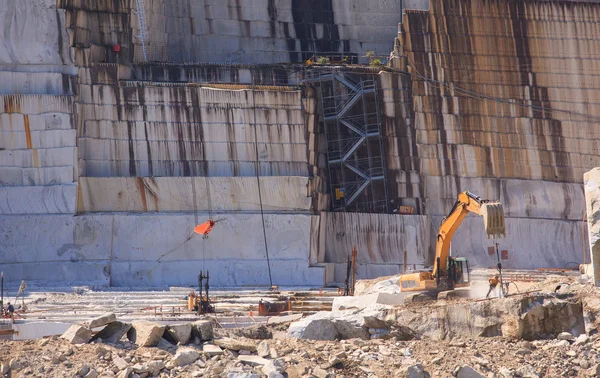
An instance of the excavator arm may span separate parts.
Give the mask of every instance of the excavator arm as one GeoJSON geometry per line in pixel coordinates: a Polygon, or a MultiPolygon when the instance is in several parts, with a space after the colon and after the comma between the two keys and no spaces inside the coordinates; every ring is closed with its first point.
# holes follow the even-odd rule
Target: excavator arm
{"type": "Polygon", "coordinates": [[[487,200],[483,200],[476,195],[468,191],[464,191],[459,194],[457,200],[449,214],[442,222],[439,229],[436,242],[436,257],[434,263],[433,273],[434,277],[446,276],[447,265],[450,249],[450,245],[454,234],[466,216],[470,213],[474,213],[483,217],[486,234],[490,237],[505,236],[505,227],[503,207],[499,202],[491,202],[487,200]]]}
{"type": "Polygon", "coordinates": [[[470,212],[483,217],[485,231],[488,237],[506,236],[503,207],[501,203],[484,200],[470,192],[466,191],[459,194],[457,200],[449,214],[442,222],[438,231],[436,243],[436,253],[433,270],[426,270],[401,275],[399,281],[401,292],[427,292],[426,298],[432,293],[449,292],[458,286],[462,287],[469,285],[464,279],[465,267],[467,274],[469,269],[467,258],[450,257],[450,245],[454,234],[464,219],[470,212]]]}

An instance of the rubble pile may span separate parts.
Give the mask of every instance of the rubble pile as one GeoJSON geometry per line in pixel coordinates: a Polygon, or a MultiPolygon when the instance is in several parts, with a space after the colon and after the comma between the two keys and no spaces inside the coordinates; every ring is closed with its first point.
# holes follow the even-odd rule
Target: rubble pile
{"type": "Polygon", "coordinates": [[[555,283],[547,283],[548,290],[483,301],[464,299],[447,301],[388,304],[393,298],[380,295],[339,299],[331,312],[320,312],[299,319],[300,315],[280,317],[283,322],[235,329],[218,328],[209,318],[187,323],[165,325],[148,321],[121,322],[112,314],[106,314],[90,321],[72,326],[61,336],[25,341],[0,340],[0,375],[7,377],[114,377],[123,378],[178,377],[281,378],[410,377],[415,378],[437,377],[500,378],[577,376],[582,377],[600,376],[600,337],[596,320],[600,307],[594,307],[600,291],[589,284],[570,283],[559,290],[555,283]]]}
{"type": "Polygon", "coordinates": [[[592,377],[600,373],[600,337],[583,335],[576,337],[565,332],[554,339],[529,341],[497,337],[489,338],[469,338],[441,341],[428,339],[404,341],[393,339],[353,339],[337,341],[319,341],[287,338],[275,332],[273,339],[263,340],[242,339],[235,336],[218,338],[205,344],[175,345],[161,340],[156,347],[142,347],[125,338],[114,345],[95,341],[89,344],[72,344],[66,339],[57,337],[24,341],[0,341],[0,355],[2,359],[2,373],[12,377],[116,377],[120,378],[169,377],[228,377],[232,378],[287,377],[291,378],[362,377],[487,377],[496,378],[519,377],[550,377],[569,376],[592,377]]]}

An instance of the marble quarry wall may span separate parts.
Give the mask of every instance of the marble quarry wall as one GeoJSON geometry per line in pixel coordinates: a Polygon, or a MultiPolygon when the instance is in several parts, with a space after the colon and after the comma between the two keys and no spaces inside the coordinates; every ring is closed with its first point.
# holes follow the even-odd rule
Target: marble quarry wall
{"type": "MultiPolygon", "coordinates": [[[[194,214],[96,214],[75,217],[68,215],[36,215],[0,217],[0,228],[3,232],[1,265],[9,281],[25,280],[52,285],[58,283],[134,287],[159,287],[167,285],[196,285],[199,271],[209,269],[211,273],[211,285],[218,286],[262,285],[269,283],[267,266],[260,214],[224,214],[208,240],[193,232],[194,214]],[[36,237],[24,237],[32,230],[36,237]]],[[[265,223],[274,284],[297,285],[323,285],[323,268],[308,266],[311,237],[310,231],[311,215],[266,214],[265,223]]],[[[199,213],[200,219],[207,219],[208,213],[199,213]]]]}
{"type": "MultiPolygon", "coordinates": [[[[80,0],[58,0],[59,8],[67,9],[67,21],[72,25],[74,43],[82,46],[75,59],[82,62],[145,62],[259,64],[302,62],[315,54],[341,57],[348,56],[356,60],[366,61],[365,52],[372,50],[381,55],[387,56],[393,47],[393,42],[402,13],[401,2],[393,0],[256,0],[250,1],[224,0],[99,0],[92,3],[80,0]],[[112,44],[119,44],[121,48],[117,55],[112,50],[112,44]]],[[[424,0],[412,0],[414,4],[424,0]]]]}
{"type": "MultiPolygon", "coordinates": [[[[386,105],[385,109],[388,126],[405,131],[390,147],[388,155],[398,155],[403,174],[398,190],[401,203],[418,207],[420,213],[431,215],[434,229],[450,209],[458,191],[469,190],[485,198],[501,200],[505,207],[509,236],[500,242],[500,248],[509,250],[508,267],[532,268],[546,266],[563,267],[570,262],[581,263],[585,244],[583,172],[598,165],[597,106],[600,82],[595,73],[599,66],[597,47],[600,31],[595,26],[600,17],[600,5],[596,2],[430,0],[429,10],[406,10],[397,44],[411,79],[391,77],[382,80],[388,89],[410,88],[411,96],[403,96],[405,92],[395,91],[398,105],[386,105]]],[[[488,265],[487,246],[493,244],[484,238],[480,221],[471,216],[455,235],[452,250],[469,257],[477,265],[488,265]]]]}
{"type": "MultiPolygon", "coordinates": [[[[6,280],[149,287],[194,284],[198,269],[210,269],[215,286],[268,285],[260,206],[261,199],[275,285],[316,285],[344,280],[346,258],[356,245],[360,279],[398,273],[404,264],[403,251],[407,251],[409,265],[432,262],[436,230],[460,191],[469,190],[485,198],[502,200],[506,211],[508,238],[499,240],[500,248],[509,252],[506,268],[563,267],[582,262],[587,239],[583,172],[600,165],[596,125],[599,82],[597,78],[600,5],[596,2],[480,0],[275,1],[139,0],[147,25],[144,40],[147,56],[144,62],[136,0],[39,0],[22,2],[0,1],[0,16],[7,26],[0,33],[5,48],[0,54],[0,270],[11,271],[6,280]],[[315,53],[361,57],[368,49],[387,56],[395,45],[394,70],[362,69],[376,78],[390,207],[412,206],[416,215],[331,213],[325,138],[316,86],[303,85],[304,67],[287,63],[300,61],[315,53]],[[206,241],[190,233],[195,223],[207,220],[210,212],[219,222],[206,241]]],[[[467,256],[475,267],[495,266],[480,218],[469,216],[453,238],[453,254],[467,256]]]]}

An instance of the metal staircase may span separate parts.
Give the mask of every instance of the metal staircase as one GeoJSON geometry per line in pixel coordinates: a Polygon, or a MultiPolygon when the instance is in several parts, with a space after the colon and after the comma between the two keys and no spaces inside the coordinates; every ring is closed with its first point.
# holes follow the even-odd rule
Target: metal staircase
{"type": "Polygon", "coordinates": [[[387,212],[388,207],[384,160],[383,144],[381,138],[379,111],[377,97],[376,82],[371,75],[354,75],[339,69],[331,70],[317,69],[307,74],[307,81],[318,85],[320,90],[322,117],[327,138],[327,156],[333,209],[346,211],[387,212]],[[379,183],[377,190],[373,187],[373,183],[379,183]]]}

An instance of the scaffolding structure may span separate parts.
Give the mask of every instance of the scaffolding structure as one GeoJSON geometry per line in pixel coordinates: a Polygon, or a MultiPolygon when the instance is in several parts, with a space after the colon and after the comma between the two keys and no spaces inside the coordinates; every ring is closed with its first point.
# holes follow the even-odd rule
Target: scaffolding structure
{"type": "Polygon", "coordinates": [[[317,68],[307,74],[307,80],[319,87],[321,103],[321,117],[326,135],[328,169],[333,211],[382,213],[388,213],[388,201],[385,162],[376,80],[371,76],[359,75],[344,71],[343,68],[317,68]]]}

